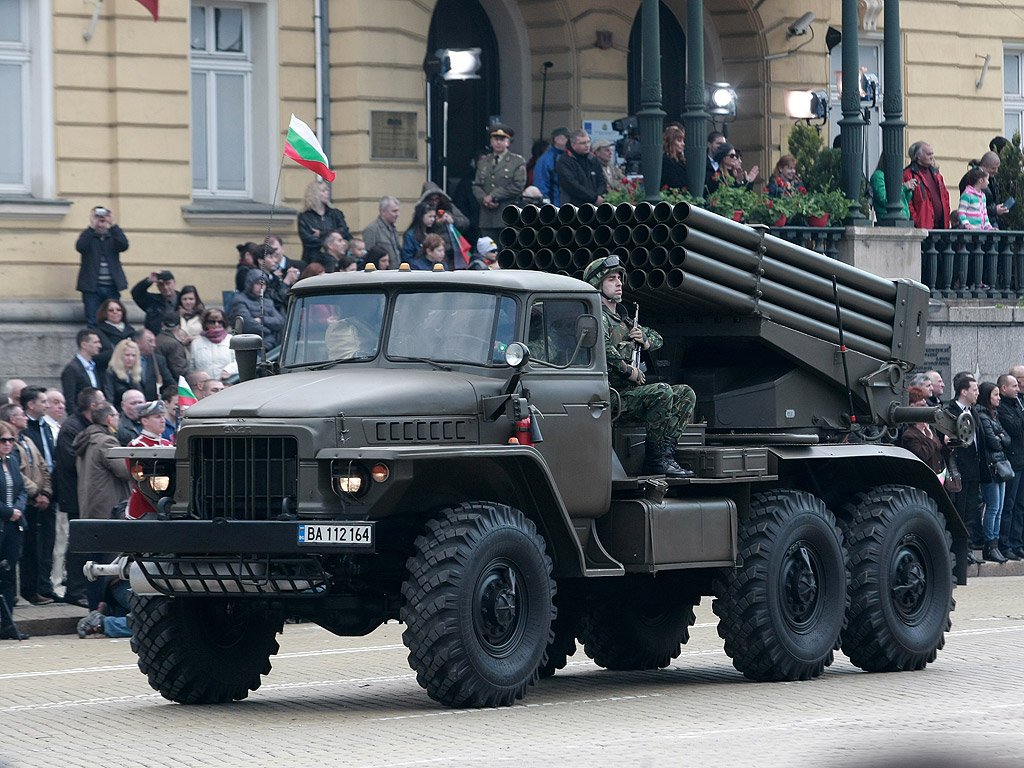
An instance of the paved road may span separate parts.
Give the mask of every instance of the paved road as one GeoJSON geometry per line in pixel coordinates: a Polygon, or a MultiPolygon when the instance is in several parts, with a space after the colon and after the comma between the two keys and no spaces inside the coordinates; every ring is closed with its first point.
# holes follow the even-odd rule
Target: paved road
{"type": "Polygon", "coordinates": [[[532,689],[523,704],[499,710],[450,710],[437,707],[418,686],[407,665],[398,624],[386,625],[366,638],[338,638],[312,625],[287,625],[273,671],[262,688],[244,702],[218,707],[182,707],[159,698],[138,671],[126,640],[49,637],[22,643],[0,642],[0,761],[19,768],[65,766],[286,766],[435,767],[444,766],[672,766],[691,765],[816,767],[896,764],[910,768],[906,755],[942,755],[950,766],[1024,764],[1024,578],[978,579],[958,590],[954,626],[938,662],[923,672],[879,675],[860,672],[841,655],[820,680],[800,683],[754,685],[738,675],[721,649],[708,599],[700,608],[690,644],[670,668],[654,673],[616,673],[599,669],[578,653],[563,672],[532,689]]]}

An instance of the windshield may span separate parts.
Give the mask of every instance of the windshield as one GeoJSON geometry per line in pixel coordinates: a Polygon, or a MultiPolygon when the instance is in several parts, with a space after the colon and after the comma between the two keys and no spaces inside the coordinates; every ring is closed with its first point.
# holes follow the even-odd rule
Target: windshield
{"type": "Polygon", "coordinates": [[[426,359],[443,362],[458,362],[482,365],[504,364],[504,349],[514,340],[516,305],[512,297],[481,293],[459,292],[400,293],[395,299],[386,355],[392,359],[426,359]]]}
{"type": "Polygon", "coordinates": [[[284,345],[285,352],[283,362],[284,367],[321,363],[366,360],[375,357],[379,351],[385,304],[385,294],[381,292],[368,293],[350,293],[302,297],[293,304],[291,317],[284,345]]]}

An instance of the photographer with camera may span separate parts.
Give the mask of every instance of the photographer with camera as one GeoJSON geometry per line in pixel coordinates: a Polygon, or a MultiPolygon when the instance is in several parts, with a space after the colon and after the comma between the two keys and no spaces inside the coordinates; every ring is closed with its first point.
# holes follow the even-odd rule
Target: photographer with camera
{"type": "Polygon", "coordinates": [[[127,289],[127,281],[118,255],[129,248],[129,243],[123,231],[114,221],[113,211],[103,206],[95,206],[90,213],[90,226],[82,231],[76,243],[76,249],[82,256],[76,287],[82,295],[86,321],[90,327],[97,328],[96,314],[101,304],[105,299],[120,299],[120,291],[127,289]]]}
{"type": "Polygon", "coordinates": [[[12,612],[16,597],[16,570],[21,551],[24,522],[23,517],[27,502],[27,493],[17,457],[12,453],[17,439],[15,427],[5,422],[0,422],[0,598],[5,603],[0,608],[0,639],[28,640],[28,635],[19,631],[14,624],[12,612]]]}

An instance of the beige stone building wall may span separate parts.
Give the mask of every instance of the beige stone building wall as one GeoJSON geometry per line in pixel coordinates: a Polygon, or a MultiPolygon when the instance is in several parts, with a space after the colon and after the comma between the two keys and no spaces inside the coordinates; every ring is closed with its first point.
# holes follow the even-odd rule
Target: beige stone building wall
{"type": "MultiPolygon", "coordinates": [[[[157,24],[135,0],[106,0],[92,40],[83,40],[92,8],[78,0],[52,0],[55,197],[70,204],[67,214],[20,218],[0,205],[0,281],[4,299],[47,298],[77,304],[75,240],[93,204],[109,203],[132,242],[123,259],[130,284],[157,268],[173,267],[181,283],[195,283],[211,305],[233,284],[236,243],[263,238],[266,214],[225,212],[198,215],[181,210],[194,205],[191,192],[189,22],[187,2],[164,3],[157,24]]],[[[332,0],[330,7],[331,160],[339,176],[332,193],[356,232],[373,220],[380,195],[396,194],[407,204],[416,200],[426,173],[426,108],[422,65],[435,0],[332,0]],[[418,158],[408,161],[370,160],[370,110],[406,110],[417,114],[418,158]]],[[[1002,43],[1024,41],[1024,0],[992,4],[953,0],[903,0],[902,7],[906,144],[923,137],[932,142],[949,183],[955,184],[967,160],[983,151],[991,137],[1002,132],[1002,43]],[[976,88],[985,54],[993,58],[982,89],[976,88]]],[[[509,51],[521,53],[521,61],[503,58],[502,68],[525,102],[516,151],[529,154],[529,134],[539,128],[542,62],[555,62],[548,79],[546,128],[578,124],[582,117],[615,118],[625,114],[627,45],[640,0],[481,0],[509,51]],[[594,46],[597,29],[613,32],[613,46],[605,51],[594,46]]],[[[730,126],[730,139],[743,148],[748,166],[758,162],[766,174],[782,151],[792,122],[784,116],[782,94],[786,89],[821,87],[831,70],[823,39],[828,25],[840,26],[841,0],[807,0],[797,6],[777,0],[707,0],[704,41],[707,79],[733,82],[740,97],[740,115],[730,126]],[[786,21],[808,10],[815,13],[815,40],[794,55],[764,60],[797,47],[803,39],[785,40],[786,21]]],[[[258,99],[274,98],[274,108],[259,110],[255,132],[276,148],[257,159],[256,203],[269,204],[289,115],[294,112],[313,125],[315,108],[313,0],[258,0],[268,30],[255,43],[268,42],[273,81],[259,88],[258,99]]],[[[279,204],[297,210],[311,174],[289,162],[284,165],[279,204]]],[[[293,217],[277,217],[273,229],[285,235],[290,255],[300,255],[293,217]]],[[[685,32],[685,0],[666,0],[685,32]]],[[[875,32],[861,31],[862,39],[881,39],[882,17],[875,32]]],[[[408,205],[398,225],[408,224],[408,205]]]]}

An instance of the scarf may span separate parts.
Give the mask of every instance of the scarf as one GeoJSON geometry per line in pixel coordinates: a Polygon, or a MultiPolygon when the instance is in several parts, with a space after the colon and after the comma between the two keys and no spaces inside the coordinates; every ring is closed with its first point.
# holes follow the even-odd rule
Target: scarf
{"type": "Polygon", "coordinates": [[[202,331],[202,335],[214,344],[219,344],[227,337],[227,332],[225,328],[220,327],[202,331]]]}

